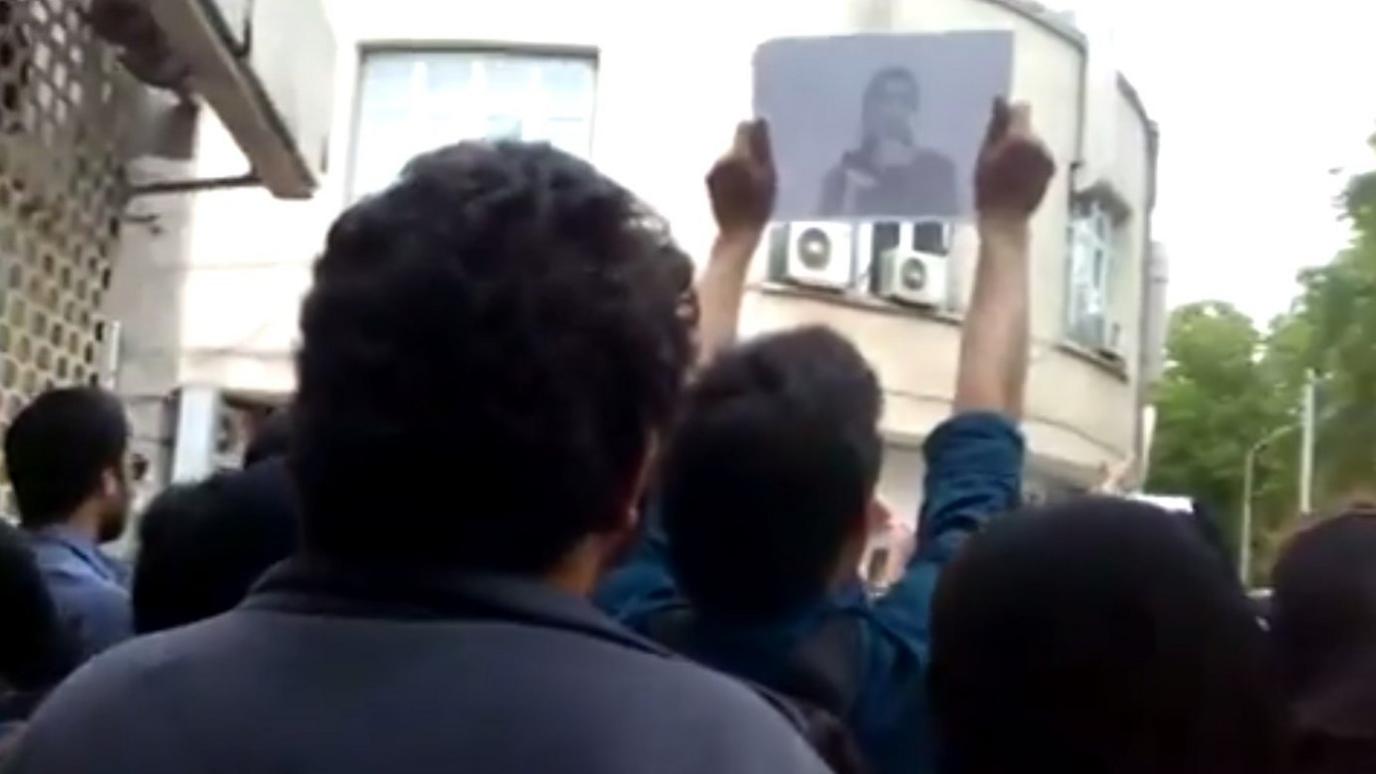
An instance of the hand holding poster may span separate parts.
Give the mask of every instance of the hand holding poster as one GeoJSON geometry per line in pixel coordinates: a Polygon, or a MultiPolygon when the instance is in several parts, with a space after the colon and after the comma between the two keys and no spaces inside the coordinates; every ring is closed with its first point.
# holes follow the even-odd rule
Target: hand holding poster
{"type": "Polygon", "coordinates": [[[769,121],[779,176],[777,220],[957,218],[973,212],[972,175],[993,99],[1009,93],[1012,70],[1013,40],[1010,32],[960,32],[943,34],[881,35],[775,40],[761,46],[755,57],[755,111],[769,121]]]}

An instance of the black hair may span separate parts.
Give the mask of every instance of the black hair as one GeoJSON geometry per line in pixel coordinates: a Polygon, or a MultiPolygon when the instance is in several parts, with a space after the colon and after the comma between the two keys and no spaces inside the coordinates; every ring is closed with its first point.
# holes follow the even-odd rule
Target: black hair
{"type": "Polygon", "coordinates": [[[245,449],[242,466],[246,468],[267,460],[280,457],[285,457],[289,449],[291,420],[288,410],[282,409],[273,412],[258,426],[252,438],[245,449]]]}
{"type": "Polygon", "coordinates": [[[6,693],[6,689],[26,693],[41,692],[57,684],[76,663],[74,649],[61,628],[55,606],[33,556],[22,534],[7,522],[0,518],[0,614],[3,618],[0,627],[0,694],[6,693]]]}
{"type": "Polygon", "coordinates": [[[265,570],[295,552],[299,540],[295,501],[283,461],[269,461],[242,472],[223,473],[197,484],[171,486],[159,494],[146,509],[139,527],[139,552],[132,585],[132,602],[135,631],[142,634],[187,624],[222,613],[238,604],[265,570]]]}
{"type": "Polygon", "coordinates": [[[674,572],[688,595],[704,612],[745,617],[780,616],[825,594],[847,539],[862,529],[882,459],[882,446],[877,427],[882,401],[876,375],[850,341],[824,327],[809,327],[764,337],[719,355],[691,388],[683,416],[667,450],[662,472],[662,508],[674,572]]]}
{"type": "Polygon", "coordinates": [[[305,540],[313,551],[362,559],[419,562],[528,574],[546,572],[583,537],[618,526],[653,438],[675,409],[691,353],[688,326],[679,313],[691,270],[663,226],[633,195],[586,163],[546,145],[466,142],[418,156],[390,188],[353,206],[334,223],[302,311],[298,393],[293,408],[292,463],[302,499],[305,540]]]}
{"type": "Polygon", "coordinates": [[[98,491],[102,473],[111,469],[121,473],[130,430],[122,405],[114,395],[93,387],[54,389],[42,394],[24,408],[11,423],[4,440],[6,463],[22,523],[32,528],[63,521],[85,500],[98,491]]]}
{"type": "Polygon", "coordinates": [[[1367,728],[1376,732],[1376,689],[1371,682],[1376,676],[1376,510],[1359,507],[1298,533],[1284,548],[1273,571],[1273,594],[1271,598],[1271,626],[1290,701],[1334,703],[1339,692],[1367,694],[1367,728]]]}
{"type": "Polygon", "coordinates": [[[864,91],[864,102],[867,106],[878,94],[879,88],[887,82],[898,81],[911,88],[915,96],[920,95],[920,87],[917,79],[910,69],[900,66],[888,66],[877,71],[869,80],[864,91]]]}
{"type": "Polygon", "coordinates": [[[969,542],[940,578],[934,601],[929,689],[945,770],[957,774],[1039,771],[1139,774],[1236,774],[1275,771],[1281,744],[1281,716],[1275,677],[1262,630],[1243,591],[1194,526],[1155,506],[1105,498],[1088,498],[1002,517],[969,542]]]}

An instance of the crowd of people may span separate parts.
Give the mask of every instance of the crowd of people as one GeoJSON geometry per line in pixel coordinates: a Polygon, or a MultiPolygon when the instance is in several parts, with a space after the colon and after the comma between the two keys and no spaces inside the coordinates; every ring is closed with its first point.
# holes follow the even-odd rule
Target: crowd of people
{"type": "Polygon", "coordinates": [[[1026,446],[1019,425],[1028,366],[1030,223],[1057,168],[1033,130],[1028,107],[996,104],[975,172],[979,257],[959,354],[952,415],[927,437],[919,536],[901,581],[873,598],[856,573],[872,526],[888,518],[876,494],[882,455],[880,380],[854,343],[824,326],[782,331],[739,343],[734,340],[748,266],[771,215],[776,185],[766,126],[747,122],[706,180],[719,234],[699,277],[653,211],[587,163],[540,144],[465,142],[416,157],[389,188],[350,207],[332,226],[302,309],[297,394],[237,471],[163,491],[140,516],[133,572],[99,548],[124,530],[129,513],[128,425],[116,397],[94,388],[60,389],[35,398],[8,427],[4,450],[21,526],[0,525],[0,759],[5,772],[631,772],[1238,774],[1376,771],[1376,511],[1358,509],[1300,534],[1279,560],[1272,609],[1262,617],[1196,517],[1100,496],[1026,509],[1019,503],[1026,446]]]}

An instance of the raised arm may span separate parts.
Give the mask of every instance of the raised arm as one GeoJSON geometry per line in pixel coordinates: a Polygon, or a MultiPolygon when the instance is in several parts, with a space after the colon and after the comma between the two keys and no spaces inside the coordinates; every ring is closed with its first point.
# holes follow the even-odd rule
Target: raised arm
{"type": "Polygon", "coordinates": [[[926,464],[923,502],[916,547],[903,577],[875,606],[888,627],[925,655],[931,599],[941,570],[965,541],[991,517],[1014,508],[1019,502],[1025,447],[1016,423],[1022,412],[1027,367],[1029,298],[1029,219],[1042,200],[1055,167],[1047,150],[1031,131],[1029,108],[998,102],[979,158],[975,183],[980,245],[972,303],[966,314],[957,377],[953,416],[935,429],[923,445],[926,464]]]}
{"type": "Polygon", "coordinates": [[[707,363],[719,352],[735,341],[747,273],[751,259],[758,246],[773,210],[777,185],[767,127],[762,120],[739,124],[731,149],[713,166],[706,179],[718,231],[709,260],[698,282],[699,328],[699,365],[707,363]]]}
{"type": "MultiPolygon", "coordinates": [[[[702,366],[735,341],[745,282],[750,262],[774,208],[776,181],[767,128],[763,120],[739,123],[731,149],[714,164],[706,179],[718,231],[709,261],[696,285],[699,327],[698,366],[702,366]]],[[[625,558],[606,573],[593,599],[600,608],[625,623],[678,598],[678,592],[667,561],[667,540],[658,522],[656,506],[652,501],[646,510],[642,533],[625,558]]]]}
{"type": "Polygon", "coordinates": [[[998,101],[978,161],[975,184],[979,239],[979,257],[971,303],[965,318],[954,402],[956,413],[983,411],[1001,414],[1015,420],[1022,416],[1029,344],[1029,220],[1042,201],[1055,166],[1045,146],[1033,133],[1029,106],[998,101]]]}

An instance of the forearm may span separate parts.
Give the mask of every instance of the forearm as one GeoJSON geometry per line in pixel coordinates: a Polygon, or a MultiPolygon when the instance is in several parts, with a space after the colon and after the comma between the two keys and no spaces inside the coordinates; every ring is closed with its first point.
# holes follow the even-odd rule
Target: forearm
{"type": "Polygon", "coordinates": [[[971,304],[965,319],[958,370],[955,406],[957,412],[991,411],[1016,419],[1021,417],[1028,362],[1029,334],[1030,232],[1026,218],[982,215],[979,220],[979,255],[971,304]]]}
{"type": "Polygon", "coordinates": [[[733,344],[736,338],[740,314],[750,259],[759,243],[761,235],[753,233],[733,235],[720,234],[714,243],[710,258],[697,284],[699,311],[699,343],[698,362],[700,366],[709,363],[719,352],[733,344]]]}

